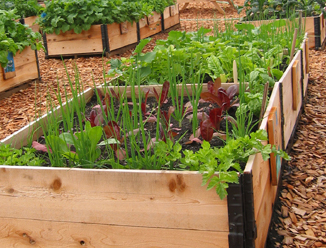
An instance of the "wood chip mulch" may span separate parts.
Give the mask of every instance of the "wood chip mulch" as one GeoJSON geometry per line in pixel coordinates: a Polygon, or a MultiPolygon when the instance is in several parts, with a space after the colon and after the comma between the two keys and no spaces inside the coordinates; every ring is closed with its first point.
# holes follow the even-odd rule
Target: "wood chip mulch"
{"type": "Polygon", "coordinates": [[[310,81],[308,87],[308,95],[303,114],[296,132],[296,140],[290,152],[292,159],[285,168],[282,180],[282,186],[278,203],[271,227],[268,247],[281,247],[285,248],[296,247],[326,247],[326,143],[326,73],[325,69],[326,63],[326,50],[320,51],[310,50],[310,81]]]}

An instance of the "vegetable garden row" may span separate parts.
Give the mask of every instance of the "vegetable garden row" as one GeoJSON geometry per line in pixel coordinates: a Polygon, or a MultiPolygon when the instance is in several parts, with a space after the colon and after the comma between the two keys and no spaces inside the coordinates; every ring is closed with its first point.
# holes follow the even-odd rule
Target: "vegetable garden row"
{"type": "MultiPolygon", "coordinates": [[[[278,182],[282,159],[289,159],[283,151],[289,147],[304,100],[308,81],[308,44],[303,30],[299,30],[297,39],[293,39],[297,24],[281,20],[256,28],[250,24],[235,24],[236,30],[230,29],[212,36],[205,35],[211,30],[201,29],[194,33],[171,31],[167,40],[158,40],[153,51],[143,54],[142,50],[149,40],[141,40],[131,57],[111,60],[111,69],[107,76],[119,75],[116,79],[106,83],[95,91],[91,89],[84,91],[77,78],[74,88],[70,80],[73,99],[56,108],[49,103],[51,112],[12,135],[3,140],[1,163],[0,175],[1,221],[6,226],[0,233],[5,247],[23,244],[37,244],[43,247],[53,247],[59,245],[92,245],[96,247],[107,245],[121,245],[125,247],[148,247],[152,245],[163,247],[206,247],[263,247],[266,239],[278,182]],[[85,109],[86,103],[94,93],[98,103],[85,109]],[[189,130],[181,134],[180,128],[188,123],[189,130]],[[32,144],[35,149],[20,147],[32,144]]],[[[59,96],[63,101],[67,96],[59,96]]]]}
{"type": "MultiPolygon", "coordinates": [[[[174,18],[175,8],[153,3],[148,5],[133,1],[117,4],[123,11],[120,20],[115,8],[104,16],[102,1],[87,1],[78,7],[79,1],[57,1],[47,2],[39,23],[43,27],[44,45],[49,53],[52,44],[62,41],[66,45],[56,45],[61,55],[71,46],[81,54],[89,53],[80,42],[87,41],[86,49],[97,42],[98,52],[115,50],[111,37],[128,35],[135,28],[137,46],[130,58],[111,59],[107,77],[117,77],[94,89],[84,90],[78,76],[68,81],[73,98],[58,94],[60,106],[56,107],[49,101],[47,114],[2,141],[0,147],[0,216],[1,224],[0,235],[3,247],[28,246],[52,247],[63,246],[80,246],[170,247],[263,247],[268,233],[283,159],[290,159],[284,151],[289,149],[307,92],[309,68],[309,35],[301,18],[293,21],[278,20],[256,27],[247,23],[238,24],[222,33],[214,29],[214,36],[206,36],[211,30],[201,28],[195,33],[171,31],[167,40],[157,40],[153,52],[141,53],[151,39],[143,39],[164,26],[158,16],[149,17],[154,5],[166,11],[173,23],[180,17],[174,18]],[[100,18],[93,22],[81,24],[81,21],[92,17],[100,18]],[[70,8],[71,12],[64,12],[54,3],[70,8]],[[125,26],[120,21],[135,24],[125,26]],[[73,45],[67,45],[72,39],[73,45]]],[[[2,29],[10,27],[4,34],[6,49],[1,54],[1,66],[7,69],[10,63],[7,50],[13,55],[28,46],[35,49],[41,45],[35,41],[41,37],[13,20],[18,18],[13,11],[6,11],[1,17],[2,29]],[[9,32],[17,28],[29,34],[23,38],[8,37],[9,32]]],[[[20,66],[15,60],[16,75],[8,70],[4,82],[17,77],[20,66]]],[[[319,25],[321,33],[325,34],[324,19],[319,25]]],[[[25,60],[37,65],[37,60],[26,56],[25,60]]],[[[29,64],[24,62],[20,65],[25,67],[29,64]]]]}

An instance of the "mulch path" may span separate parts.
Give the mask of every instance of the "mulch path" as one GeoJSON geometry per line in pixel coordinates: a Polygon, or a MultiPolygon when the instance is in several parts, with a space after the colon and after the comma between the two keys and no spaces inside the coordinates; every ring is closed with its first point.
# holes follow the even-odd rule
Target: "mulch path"
{"type": "Polygon", "coordinates": [[[326,247],[326,150],[326,91],[325,87],[326,77],[326,50],[320,51],[310,50],[310,82],[308,86],[308,93],[304,111],[301,117],[296,133],[296,140],[290,152],[292,159],[284,168],[284,173],[282,177],[282,187],[280,193],[279,199],[273,218],[269,240],[269,247],[281,247],[285,248],[296,247],[326,247]]]}
{"type": "MultiPolygon", "coordinates": [[[[279,199],[272,222],[268,243],[268,247],[326,247],[326,175],[326,92],[325,85],[326,73],[325,69],[326,59],[326,51],[318,51],[310,50],[310,80],[305,108],[296,133],[296,140],[290,153],[292,160],[286,164],[282,178],[282,186],[279,199]]],[[[67,76],[62,61],[58,59],[45,59],[42,50],[39,54],[42,83],[31,83],[29,87],[4,99],[0,100],[0,140],[18,130],[35,118],[35,113],[45,113],[47,104],[48,94],[56,102],[56,90],[59,84],[60,92],[64,92],[64,86],[68,86],[67,76]]],[[[190,3],[187,8],[180,12],[181,22],[180,30],[195,31],[198,27],[213,28],[216,21],[201,19],[238,18],[239,14],[229,5],[221,5],[226,11],[225,15],[220,14],[211,3],[190,3]]],[[[74,59],[63,59],[69,73],[73,80],[75,66],[79,68],[80,77],[86,88],[104,83],[103,72],[103,64],[106,71],[110,68],[106,63],[110,59],[98,57],[90,57],[74,59]]],[[[156,39],[166,38],[167,34],[161,34],[154,37],[153,41],[145,49],[152,50],[156,39]]],[[[112,58],[131,56],[131,50],[119,56],[113,56],[112,58]]],[[[224,21],[220,20],[218,24],[219,28],[223,29],[224,21]]],[[[241,5],[245,0],[236,0],[234,4],[241,5]]]]}

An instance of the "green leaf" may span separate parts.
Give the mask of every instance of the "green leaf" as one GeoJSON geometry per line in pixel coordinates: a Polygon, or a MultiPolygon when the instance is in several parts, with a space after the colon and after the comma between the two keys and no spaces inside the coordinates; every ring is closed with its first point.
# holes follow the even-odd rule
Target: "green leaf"
{"type": "Polygon", "coordinates": [[[216,192],[219,196],[222,201],[227,195],[227,193],[226,189],[228,188],[228,184],[226,183],[220,183],[216,185],[216,192]]]}
{"type": "Polygon", "coordinates": [[[98,144],[96,145],[100,146],[103,146],[113,144],[119,144],[121,143],[117,140],[113,138],[109,139],[104,140],[98,144]]]}
{"type": "Polygon", "coordinates": [[[149,38],[141,40],[137,46],[136,47],[134,51],[134,53],[139,54],[141,53],[145,46],[149,43],[151,39],[149,38]]]}

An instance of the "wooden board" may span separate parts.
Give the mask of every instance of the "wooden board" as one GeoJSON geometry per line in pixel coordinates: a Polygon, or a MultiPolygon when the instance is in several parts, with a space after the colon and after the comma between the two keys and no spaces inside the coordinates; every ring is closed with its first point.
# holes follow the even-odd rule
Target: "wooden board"
{"type": "MultiPolygon", "coordinates": [[[[256,155],[250,156],[244,171],[245,174],[251,174],[253,182],[254,208],[254,214],[257,227],[257,238],[255,241],[255,247],[264,247],[265,243],[268,233],[269,223],[270,223],[273,211],[273,203],[274,205],[277,189],[277,187],[272,185],[272,178],[270,164],[270,160],[264,161],[260,153],[256,155]]],[[[267,126],[269,114],[273,108],[281,109],[280,88],[280,83],[277,82],[274,87],[263,119],[259,128],[267,131],[268,126],[267,126]]],[[[281,116],[279,113],[278,118],[278,122],[276,128],[280,131],[281,129],[281,116]]],[[[282,133],[278,132],[277,137],[280,141],[282,138],[282,133]]]]}
{"type": "Polygon", "coordinates": [[[300,97],[302,97],[300,83],[301,85],[301,66],[300,68],[298,67],[299,61],[297,60],[295,60],[292,66],[292,96],[293,98],[292,107],[295,112],[297,110],[301,100],[300,101],[300,97]]]}
{"type": "Polygon", "coordinates": [[[162,30],[161,18],[161,14],[154,12],[153,11],[153,15],[148,18],[146,24],[146,21],[142,20],[139,23],[140,40],[141,39],[143,39],[149,37],[153,35],[161,32],[162,30]]]}
{"type": "MultiPolygon", "coordinates": [[[[35,140],[40,137],[43,133],[41,126],[42,123],[47,123],[48,118],[49,118],[47,114],[44,114],[43,116],[32,122],[28,125],[22,128],[11,135],[2,140],[0,140],[0,143],[7,144],[11,144],[11,146],[18,149],[22,147],[23,146],[27,145],[30,140],[35,140]]],[[[89,89],[85,90],[82,94],[86,102],[90,100],[94,93],[93,89],[89,89]]],[[[60,105],[54,110],[53,114],[59,119],[62,114],[60,109],[60,105]]],[[[63,104],[64,110],[66,107],[66,103],[63,104]]]]}
{"type": "Polygon", "coordinates": [[[180,23],[179,5],[180,4],[175,4],[177,5],[170,6],[165,9],[163,13],[164,23],[164,30],[168,29],[171,27],[176,25],[180,23]]]}
{"type": "Polygon", "coordinates": [[[127,22],[126,27],[126,31],[125,29],[123,34],[121,31],[121,24],[117,24],[117,23],[107,25],[108,36],[109,42],[109,47],[110,51],[111,51],[130,45],[135,43],[138,41],[137,34],[137,27],[136,23],[131,24],[130,22],[127,22]]]}
{"type": "Polygon", "coordinates": [[[7,248],[12,247],[26,248],[33,247],[45,248],[70,247],[82,247],[97,248],[101,247],[140,248],[152,247],[159,248],[196,248],[200,247],[211,248],[224,248],[228,247],[227,233],[220,232],[172,229],[154,228],[128,227],[111,225],[62,222],[31,220],[22,219],[0,218],[0,241],[2,246],[7,248]]]}
{"type": "Polygon", "coordinates": [[[79,34],[77,34],[72,30],[62,33],[62,31],[59,35],[53,34],[46,34],[47,52],[48,56],[72,55],[77,54],[93,54],[91,53],[99,54],[103,53],[102,34],[101,29],[101,25],[92,25],[88,31],[83,31],[79,34]]]}
{"type": "Polygon", "coordinates": [[[201,186],[203,176],[197,172],[183,172],[167,171],[87,169],[4,166],[0,166],[0,205],[1,209],[0,218],[19,218],[41,220],[130,226],[179,229],[185,229],[228,232],[227,199],[221,200],[214,190],[207,191],[205,187],[201,186]]]}
{"type": "Polygon", "coordinates": [[[3,92],[12,88],[20,85],[26,82],[37,79],[39,78],[37,60],[37,58],[34,49],[33,51],[30,47],[26,47],[20,54],[18,51],[14,57],[15,70],[16,76],[5,80],[4,77],[2,68],[0,71],[0,92],[3,92]]]}
{"type": "Polygon", "coordinates": [[[283,137],[285,148],[286,148],[288,144],[293,131],[295,127],[296,123],[302,104],[302,93],[301,84],[299,84],[298,95],[298,105],[296,110],[293,109],[293,100],[292,77],[292,68],[295,61],[298,61],[297,66],[301,71],[301,52],[303,51],[298,51],[280,80],[282,84],[283,103],[284,123],[284,137],[283,137]]]}
{"type": "MultiPolygon", "coordinates": [[[[270,111],[268,116],[267,125],[269,144],[276,147],[279,151],[280,150],[282,146],[282,142],[281,131],[282,131],[280,121],[281,123],[281,110],[274,106],[270,111]]],[[[272,186],[277,186],[279,180],[281,168],[282,159],[277,155],[271,154],[270,157],[271,182],[272,186]]]]}
{"type": "Polygon", "coordinates": [[[39,32],[40,28],[39,26],[36,22],[37,16],[32,16],[30,17],[25,17],[24,19],[24,23],[30,27],[34,32],[39,32]]]}
{"type": "MultiPolygon", "coordinates": [[[[221,242],[214,243],[215,247],[227,247],[228,224],[227,199],[221,200],[214,190],[207,191],[205,187],[201,186],[202,176],[197,172],[150,171],[140,170],[100,170],[57,168],[49,168],[0,166],[0,206],[2,210],[0,214],[0,219],[11,219],[11,225],[19,221],[22,233],[27,233],[34,241],[34,235],[41,235],[37,230],[52,233],[49,238],[61,232],[64,224],[69,228],[69,237],[79,237],[86,242],[91,238],[97,240],[96,230],[112,230],[117,234],[115,246],[126,247],[124,242],[130,242],[134,239],[132,234],[129,241],[125,241],[125,235],[130,231],[135,235],[143,232],[143,237],[137,247],[154,242],[160,243],[162,239],[166,240],[172,231],[189,238],[194,234],[194,240],[212,245],[211,240],[206,240],[198,234],[211,237],[215,236],[222,238],[221,242]],[[91,225],[96,228],[88,234],[85,238],[81,233],[82,225],[90,231],[91,225]],[[37,221],[35,229],[31,228],[28,224],[37,221]]],[[[171,242],[179,242],[184,245],[190,244],[190,240],[176,241],[181,237],[177,235],[171,242]]],[[[5,228],[0,228],[0,237],[9,236],[5,228]]]]}

